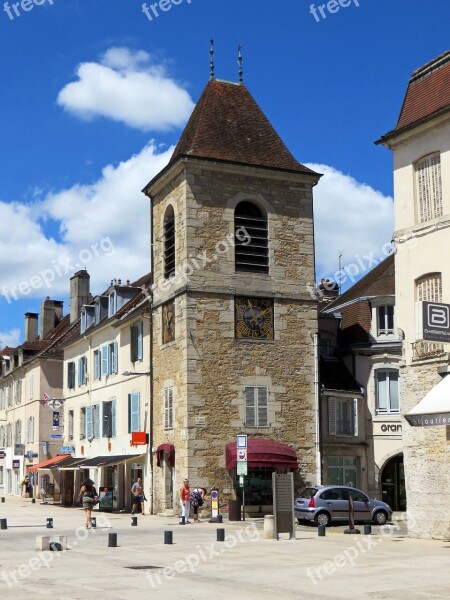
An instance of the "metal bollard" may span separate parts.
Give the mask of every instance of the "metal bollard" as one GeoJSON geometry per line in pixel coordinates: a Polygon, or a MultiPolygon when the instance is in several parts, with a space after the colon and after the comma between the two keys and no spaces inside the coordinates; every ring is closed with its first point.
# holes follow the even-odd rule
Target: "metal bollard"
{"type": "Polygon", "coordinates": [[[36,502],[35,498],[32,498],[32,503],[34,504],[36,502]]]}
{"type": "Polygon", "coordinates": [[[220,542],[224,542],[225,540],[225,529],[221,528],[218,528],[217,531],[217,541],[220,542]]]}
{"type": "Polygon", "coordinates": [[[50,542],[49,546],[49,550],[52,551],[62,551],[63,549],[62,544],[57,542],[50,542]]]}
{"type": "Polygon", "coordinates": [[[7,519],[5,518],[1,519],[0,520],[0,529],[7,529],[7,519]]]}
{"type": "Polygon", "coordinates": [[[364,523],[364,534],[367,535],[371,535],[372,531],[372,527],[370,523],[366,523],[365,525],[364,523]]]}
{"type": "Polygon", "coordinates": [[[2,503],[6,502],[5,501],[5,497],[2,497],[1,500],[2,503]]]}
{"type": "Polygon", "coordinates": [[[216,518],[216,522],[218,523],[222,523],[223,521],[222,515],[220,514],[218,514],[216,518]]]}
{"type": "Polygon", "coordinates": [[[131,521],[131,526],[137,526],[137,516],[132,516],[131,521]]]}
{"type": "Polygon", "coordinates": [[[91,526],[94,528],[96,528],[96,517],[92,517],[91,520],[91,526]]]}
{"type": "Polygon", "coordinates": [[[108,536],[108,547],[117,547],[117,533],[109,533],[108,536]]]}
{"type": "Polygon", "coordinates": [[[165,531],[164,534],[164,544],[172,544],[173,542],[173,532],[171,531],[165,531]]]}
{"type": "Polygon", "coordinates": [[[46,527],[49,528],[53,528],[53,518],[47,518],[47,522],[46,527]]]}
{"type": "Polygon", "coordinates": [[[180,516],[179,524],[181,525],[185,525],[185,516],[180,516]]]}
{"type": "Polygon", "coordinates": [[[324,525],[318,525],[318,536],[321,537],[325,537],[326,535],[326,526],[324,525]]]}

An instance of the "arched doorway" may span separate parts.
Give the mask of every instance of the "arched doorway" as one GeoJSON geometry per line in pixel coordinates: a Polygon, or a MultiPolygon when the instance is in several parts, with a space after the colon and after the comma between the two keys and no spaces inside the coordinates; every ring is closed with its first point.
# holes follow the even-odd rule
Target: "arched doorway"
{"type": "Polygon", "coordinates": [[[387,502],[394,511],[406,511],[406,495],[405,480],[403,458],[403,454],[401,453],[396,455],[386,462],[382,471],[381,479],[382,495],[383,502],[387,502]]]}

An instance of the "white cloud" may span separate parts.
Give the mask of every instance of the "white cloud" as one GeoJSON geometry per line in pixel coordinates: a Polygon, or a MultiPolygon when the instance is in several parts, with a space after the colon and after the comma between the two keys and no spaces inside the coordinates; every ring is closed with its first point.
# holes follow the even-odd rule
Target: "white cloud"
{"type": "Polygon", "coordinates": [[[4,332],[0,331],[0,353],[3,348],[7,347],[16,348],[20,343],[20,330],[17,328],[12,329],[12,330],[4,332]]]}
{"type": "Polygon", "coordinates": [[[127,48],[111,48],[101,57],[99,62],[88,62],[79,64],[76,72],[78,80],[68,84],[60,91],[57,102],[69,112],[83,119],[90,119],[101,116],[124,123],[128,126],[146,131],[150,130],[159,131],[182,125],[188,118],[194,107],[192,100],[187,92],[176,82],[167,75],[163,66],[154,64],[150,55],[143,51],[132,51],[127,48]]]}
{"type": "MultiPolygon", "coordinates": [[[[327,165],[317,164],[307,164],[310,168],[324,175],[314,190],[314,210],[317,278],[329,277],[335,280],[335,275],[339,268],[339,255],[342,254],[342,267],[348,267],[350,274],[357,270],[349,264],[358,266],[358,272],[352,279],[357,280],[376,265],[370,257],[378,262],[388,254],[387,246],[392,238],[394,224],[393,199],[327,165]]],[[[353,283],[348,277],[342,286],[345,290],[353,283]]]]}
{"type": "Polygon", "coordinates": [[[70,276],[77,270],[86,267],[91,276],[91,289],[94,294],[101,292],[111,278],[136,279],[150,270],[150,201],[141,191],[148,181],[166,165],[174,148],[158,153],[153,142],[143,148],[141,152],[116,166],[108,165],[103,169],[101,177],[91,185],[76,185],[66,190],[50,194],[40,202],[30,205],[0,203],[0,279],[2,286],[0,293],[9,302],[17,298],[53,296],[68,296],[70,276]],[[57,242],[45,233],[44,225],[40,225],[43,219],[51,219],[60,224],[61,242],[57,242]]]}

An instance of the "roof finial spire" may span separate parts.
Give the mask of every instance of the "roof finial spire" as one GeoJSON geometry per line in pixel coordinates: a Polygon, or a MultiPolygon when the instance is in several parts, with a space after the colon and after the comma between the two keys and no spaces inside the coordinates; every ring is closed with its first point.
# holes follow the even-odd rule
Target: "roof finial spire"
{"type": "Polygon", "coordinates": [[[242,47],[240,43],[238,46],[238,55],[239,75],[239,83],[242,84],[243,82],[243,70],[242,63],[243,65],[243,60],[242,51],[241,53],[242,47]]]}
{"type": "Polygon", "coordinates": [[[214,80],[215,79],[215,75],[214,54],[214,41],[211,37],[210,42],[210,52],[209,50],[210,58],[210,80],[214,80]]]}

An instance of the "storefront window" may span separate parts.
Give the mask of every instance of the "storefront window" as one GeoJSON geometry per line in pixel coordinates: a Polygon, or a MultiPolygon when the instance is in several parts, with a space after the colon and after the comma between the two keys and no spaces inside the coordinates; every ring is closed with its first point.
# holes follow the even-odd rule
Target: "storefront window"
{"type": "MultiPolygon", "coordinates": [[[[258,505],[273,505],[272,484],[272,473],[277,469],[261,467],[263,468],[248,468],[248,475],[244,477],[245,493],[245,506],[258,505]]],[[[236,487],[236,495],[242,504],[242,489],[239,485],[239,478],[237,478],[236,487]]]]}

